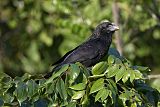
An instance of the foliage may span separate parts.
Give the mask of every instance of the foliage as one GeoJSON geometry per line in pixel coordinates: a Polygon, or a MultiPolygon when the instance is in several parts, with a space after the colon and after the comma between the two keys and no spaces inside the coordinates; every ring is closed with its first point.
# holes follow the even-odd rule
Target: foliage
{"type": "MultiPolygon", "coordinates": [[[[23,86],[28,88],[28,84],[36,84],[32,87],[39,87],[42,82],[47,80],[42,79],[36,80],[31,75],[26,74],[22,77],[16,77],[21,76],[26,72],[36,76],[37,74],[41,74],[47,72],[50,65],[54,62],[60,57],[70,50],[74,48],[84,41],[91,33],[93,29],[98,24],[103,20],[107,19],[108,20],[113,21],[112,7],[113,3],[117,3],[120,10],[119,14],[119,18],[120,36],[123,41],[123,53],[133,64],[144,65],[148,65],[154,72],[159,73],[160,63],[159,56],[160,58],[159,42],[160,44],[160,6],[157,4],[160,4],[160,0],[78,0],[63,0],[65,1],[57,0],[0,0],[0,72],[1,88],[1,93],[6,94],[4,102],[8,104],[13,101],[12,100],[16,101],[13,96],[13,90],[16,96],[19,90],[15,91],[15,88],[23,86]],[[16,78],[12,79],[4,74],[4,72],[16,78]]],[[[101,64],[105,63],[99,70],[101,72],[96,72],[97,70],[93,69],[90,76],[103,74],[109,67],[104,65],[109,64],[105,61],[98,64],[93,68],[97,66],[101,66],[101,64]]],[[[36,106],[42,102],[40,101],[46,101],[43,94],[39,97],[43,98],[41,100],[36,93],[33,98],[36,106]]],[[[155,79],[152,86],[160,90],[159,79],[155,79]]],[[[110,78],[116,78],[117,83],[122,82],[123,84],[122,78],[124,77],[119,77],[114,74],[109,74],[114,76],[110,78]]],[[[4,103],[0,97],[0,105],[4,103]]],[[[115,47],[114,39],[113,41],[112,47],[115,47]]],[[[134,81],[133,76],[132,79],[130,77],[129,79],[134,81]]],[[[96,91],[93,95],[94,99],[94,95],[98,93],[96,91]]],[[[30,101],[30,98],[24,101],[30,101]]],[[[44,91],[46,90],[41,90],[39,93],[44,91]]],[[[20,100],[24,100],[23,96],[20,100]]],[[[83,87],[82,84],[80,84],[80,87],[83,87]]],[[[36,89],[33,93],[37,92],[36,89]]],[[[136,65],[134,69],[137,69],[136,65]]],[[[100,98],[97,102],[102,99],[100,98]]],[[[104,90],[100,91],[103,92],[104,90]]]]}
{"type": "MultiPolygon", "coordinates": [[[[93,28],[101,21],[106,19],[113,21],[112,7],[113,1],[95,0],[68,1],[52,0],[34,1],[36,0],[25,0],[21,1],[17,0],[1,0],[0,8],[1,12],[0,19],[0,54],[1,62],[0,70],[8,73],[13,76],[19,75],[23,72],[28,72],[32,74],[43,73],[47,71],[50,64],[57,60],[61,56],[81,43],[90,35],[93,28]]],[[[159,0],[143,0],[123,1],[121,0],[117,2],[120,9],[120,20],[119,24],[120,28],[120,35],[123,41],[123,47],[124,55],[128,57],[131,61],[137,64],[143,65],[147,65],[153,68],[157,71],[160,63],[158,57],[159,59],[160,51],[156,49],[158,48],[160,40],[159,23],[158,15],[160,10],[159,6],[156,5],[159,4],[159,0]]]]}
{"type": "Polygon", "coordinates": [[[111,56],[110,54],[107,59],[95,65],[92,69],[88,69],[79,63],[73,64],[67,64],[62,66],[59,70],[55,71],[53,75],[48,80],[41,78],[42,79],[37,79],[30,75],[26,74],[22,77],[17,77],[13,79],[8,76],[6,76],[0,79],[1,90],[0,95],[1,96],[0,101],[0,105],[18,106],[16,105],[23,106],[29,106],[33,105],[37,107],[41,105],[41,107],[54,106],[65,106],[69,107],[84,106],[102,106],[106,107],[110,106],[127,107],[138,107],[136,106],[145,107],[150,107],[157,106],[160,97],[160,93],[156,90],[147,85],[145,82],[143,73],[149,70],[148,67],[137,66],[133,66],[128,60],[120,56],[116,50],[110,49],[111,56]]]}

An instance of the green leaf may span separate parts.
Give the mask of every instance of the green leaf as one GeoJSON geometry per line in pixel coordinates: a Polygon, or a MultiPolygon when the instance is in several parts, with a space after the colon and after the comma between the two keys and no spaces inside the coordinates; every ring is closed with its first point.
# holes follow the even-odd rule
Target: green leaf
{"type": "Polygon", "coordinates": [[[116,95],[118,92],[118,90],[115,82],[111,79],[107,79],[108,83],[109,83],[108,86],[112,92],[113,93],[116,95]]]}
{"type": "Polygon", "coordinates": [[[123,102],[124,102],[129,99],[129,95],[125,93],[123,93],[119,95],[119,98],[123,100],[123,102]]]}
{"type": "Polygon", "coordinates": [[[65,101],[62,101],[60,106],[63,107],[67,106],[68,105],[68,101],[67,100],[63,100],[65,101]]]}
{"type": "Polygon", "coordinates": [[[115,59],[115,56],[111,55],[109,55],[108,59],[108,63],[111,64],[113,64],[115,59]]]}
{"type": "Polygon", "coordinates": [[[104,88],[102,89],[97,93],[95,98],[95,102],[99,100],[101,97],[102,102],[107,98],[109,94],[109,90],[104,88]]]}
{"type": "Polygon", "coordinates": [[[111,90],[109,90],[109,97],[110,97],[112,102],[111,102],[113,105],[113,98],[114,98],[113,94],[111,90]]]}
{"type": "Polygon", "coordinates": [[[102,94],[103,94],[105,89],[103,88],[104,89],[99,90],[95,97],[95,102],[99,100],[102,96],[102,94]]]}
{"type": "Polygon", "coordinates": [[[71,64],[70,67],[71,72],[70,76],[72,77],[69,77],[73,80],[75,80],[78,76],[80,72],[80,70],[79,66],[75,64],[71,64]]]}
{"type": "Polygon", "coordinates": [[[7,76],[0,78],[0,90],[2,88],[7,90],[7,89],[11,88],[13,84],[12,85],[12,81],[11,77],[7,76]]]}
{"type": "Polygon", "coordinates": [[[99,75],[105,72],[107,68],[107,62],[101,62],[97,64],[93,67],[92,68],[92,74],[95,75],[99,75]]]}
{"type": "Polygon", "coordinates": [[[121,78],[122,80],[123,75],[125,74],[126,70],[124,66],[123,66],[116,72],[118,72],[115,77],[116,82],[118,82],[121,78]]]}
{"type": "Polygon", "coordinates": [[[120,94],[119,97],[122,101],[123,103],[123,104],[127,105],[125,103],[127,102],[125,101],[132,99],[132,98],[131,94],[132,96],[131,91],[130,93],[127,89],[125,92],[120,94]]]}
{"type": "Polygon", "coordinates": [[[12,78],[8,76],[4,76],[6,77],[2,77],[1,82],[8,84],[12,81],[12,78]]]}
{"type": "Polygon", "coordinates": [[[13,95],[6,92],[6,94],[5,92],[3,96],[1,96],[3,100],[4,103],[9,103],[9,104],[13,102],[14,98],[14,96],[13,95]]]}
{"type": "Polygon", "coordinates": [[[104,80],[105,79],[101,78],[99,79],[93,83],[92,88],[91,86],[90,94],[93,93],[97,92],[98,91],[103,88],[104,84],[104,80]]]}
{"type": "Polygon", "coordinates": [[[70,70],[69,75],[70,79],[69,77],[69,83],[72,84],[76,79],[79,75],[80,71],[80,69],[78,65],[74,64],[70,64],[70,70]]]}
{"type": "Polygon", "coordinates": [[[109,84],[107,84],[107,85],[110,91],[109,94],[110,98],[111,96],[112,103],[117,103],[117,96],[118,90],[115,82],[111,79],[107,79],[107,80],[109,84]]]}
{"type": "Polygon", "coordinates": [[[74,90],[84,90],[86,86],[86,84],[82,83],[81,83],[68,87],[74,90]]]}
{"type": "MultiPolygon", "coordinates": [[[[83,97],[81,101],[82,103],[80,104],[84,105],[88,105],[89,101],[89,98],[87,97],[89,97],[87,93],[86,93],[83,97]]],[[[87,90],[85,91],[87,92],[87,90]]]]}
{"type": "Polygon", "coordinates": [[[134,101],[131,105],[131,107],[137,107],[136,101],[135,103],[134,101]]]}
{"type": "Polygon", "coordinates": [[[92,79],[96,79],[97,77],[97,79],[100,78],[101,78],[105,76],[104,74],[99,74],[101,75],[97,75],[89,76],[89,79],[94,78],[92,79]]]}
{"type": "Polygon", "coordinates": [[[85,93],[84,89],[83,91],[81,91],[75,92],[73,96],[72,95],[72,99],[79,99],[83,97],[85,93]]]}
{"type": "Polygon", "coordinates": [[[45,85],[49,83],[53,82],[54,79],[58,77],[64,72],[67,70],[69,65],[68,64],[64,64],[66,65],[63,65],[61,69],[57,72],[55,70],[56,73],[52,75],[53,76],[49,78],[44,84],[45,85]]]}
{"type": "Polygon", "coordinates": [[[62,79],[61,78],[59,79],[58,80],[56,84],[56,90],[60,95],[60,97],[64,100],[68,99],[67,98],[67,94],[66,90],[65,85],[62,79]]]}
{"type": "Polygon", "coordinates": [[[110,90],[106,89],[105,89],[101,97],[102,102],[107,98],[110,92],[110,90]]]}
{"type": "Polygon", "coordinates": [[[28,87],[28,96],[31,97],[38,91],[38,84],[34,83],[36,82],[32,80],[28,80],[30,81],[26,81],[28,82],[26,83],[28,87]]]}
{"type": "Polygon", "coordinates": [[[138,70],[141,71],[148,71],[146,70],[150,71],[148,67],[138,66],[133,66],[133,68],[138,70]]]}
{"type": "Polygon", "coordinates": [[[130,74],[130,82],[132,83],[135,78],[135,71],[133,70],[129,70],[130,74]]]}
{"type": "Polygon", "coordinates": [[[76,102],[71,102],[65,107],[76,107],[76,102]]]}
{"type": "Polygon", "coordinates": [[[121,59],[117,58],[115,60],[115,64],[122,64],[122,63],[121,59]]]}
{"type": "Polygon", "coordinates": [[[89,83],[88,82],[88,80],[86,79],[88,79],[85,74],[83,74],[83,78],[82,82],[85,84],[89,83]]]}
{"type": "Polygon", "coordinates": [[[130,77],[130,73],[126,70],[124,74],[122,80],[124,84],[128,79],[130,77]]]}
{"type": "Polygon", "coordinates": [[[139,70],[134,70],[135,72],[135,79],[141,79],[143,75],[139,70]]]}
{"type": "Polygon", "coordinates": [[[28,93],[27,90],[28,87],[27,86],[24,82],[19,82],[16,86],[16,91],[15,89],[14,94],[17,98],[20,103],[26,100],[27,98],[28,93]]]}
{"type": "Polygon", "coordinates": [[[51,93],[55,92],[55,90],[56,84],[54,80],[52,83],[47,84],[46,90],[47,94],[51,94],[51,93]]]}
{"type": "Polygon", "coordinates": [[[118,72],[118,68],[119,70],[118,66],[114,65],[109,67],[108,66],[107,73],[107,77],[111,77],[115,76],[118,72]]]}
{"type": "Polygon", "coordinates": [[[38,84],[41,85],[45,84],[46,80],[44,79],[40,79],[38,84]]]}
{"type": "Polygon", "coordinates": [[[125,100],[123,101],[130,100],[135,94],[133,92],[126,90],[125,89],[125,93],[121,93],[119,96],[120,99],[125,100]]]}

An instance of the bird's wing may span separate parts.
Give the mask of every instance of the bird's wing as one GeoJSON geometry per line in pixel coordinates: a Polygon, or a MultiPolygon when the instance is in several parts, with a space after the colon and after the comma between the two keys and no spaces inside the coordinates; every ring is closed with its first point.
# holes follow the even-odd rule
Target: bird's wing
{"type": "Polygon", "coordinates": [[[59,60],[52,64],[52,66],[60,63],[63,62],[66,57],[79,47],[80,46],[77,47],[74,49],[68,52],[61,58],[59,60]]]}
{"type": "Polygon", "coordinates": [[[68,63],[81,62],[86,61],[86,60],[95,58],[96,57],[99,55],[99,51],[96,47],[97,43],[98,40],[96,39],[91,40],[87,41],[74,49],[68,52],[61,58],[56,62],[53,64],[51,65],[62,64],[68,63]]]}
{"type": "Polygon", "coordinates": [[[67,63],[82,62],[87,60],[92,59],[98,56],[99,54],[99,49],[95,48],[97,47],[97,41],[96,39],[94,40],[90,40],[86,42],[70,52],[66,54],[64,58],[62,59],[65,59],[61,62],[64,64],[67,63]]]}

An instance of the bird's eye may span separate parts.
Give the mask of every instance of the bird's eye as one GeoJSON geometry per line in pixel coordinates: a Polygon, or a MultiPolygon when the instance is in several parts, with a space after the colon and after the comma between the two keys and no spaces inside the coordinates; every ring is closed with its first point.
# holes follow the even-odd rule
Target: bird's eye
{"type": "Polygon", "coordinates": [[[104,27],[102,27],[102,31],[105,31],[107,29],[104,27]]]}
{"type": "Polygon", "coordinates": [[[108,27],[112,27],[112,25],[108,25],[108,27]]]}

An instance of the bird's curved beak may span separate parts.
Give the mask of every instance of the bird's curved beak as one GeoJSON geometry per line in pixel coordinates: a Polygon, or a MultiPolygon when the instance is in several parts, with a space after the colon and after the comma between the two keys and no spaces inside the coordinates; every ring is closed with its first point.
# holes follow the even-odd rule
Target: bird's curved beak
{"type": "Polygon", "coordinates": [[[116,31],[119,30],[119,27],[113,23],[112,22],[112,27],[111,25],[109,29],[112,31],[116,31]]]}

